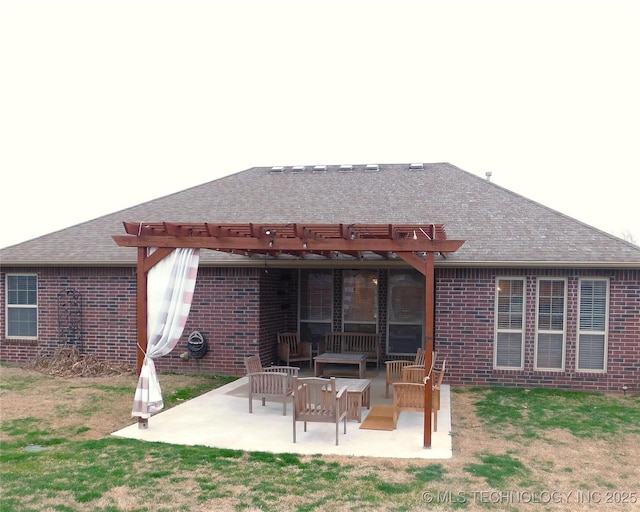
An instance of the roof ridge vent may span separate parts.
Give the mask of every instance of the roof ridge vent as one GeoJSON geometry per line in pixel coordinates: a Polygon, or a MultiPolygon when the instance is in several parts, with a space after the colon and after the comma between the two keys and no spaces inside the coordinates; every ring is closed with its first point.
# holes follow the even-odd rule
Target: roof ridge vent
{"type": "Polygon", "coordinates": [[[319,172],[323,172],[327,171],[327,166],[325,165],[318,165],[314,166],[313,170],[319,172]]]}
{"type": "Polygon", "coordinates": [[[409,167],[410,170],[424,170],[424,163],[411,163],[409,167]]]}
{"type": "Polygon", "coordinates": [[[379,165],[377,164],[366,164],[365,169],[365,171],[374,172],[380,171],[379,170],[379,165]]]}
{"type": "Polygon", "coordinates": [[[340,166],[338,170],[341,172],[348,172],[353,171],[353,165],[349,164],[343,164],[345,165],[340,165],[340,166]]]}
{"type": "Polygon", "coordinates": [[[270,172],[277,173],[283,173],[285,168],[282,166],[273,166],[272,168],[271,166],[270,172]]]}
{"type": "Polygon", "coordinates": [[[297,173],[303,172],[305,170],[305,166],[301,166],[299,165],[297,166],[293,166],[292,168],[292,172],[297,173]]]}

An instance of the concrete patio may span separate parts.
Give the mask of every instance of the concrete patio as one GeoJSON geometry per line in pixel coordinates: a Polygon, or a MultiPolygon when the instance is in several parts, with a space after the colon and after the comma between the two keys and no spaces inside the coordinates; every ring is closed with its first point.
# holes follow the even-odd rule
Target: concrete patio
{"type": "MultiPolygon", "coordinates": [[[[343,435],[343,427],[340,423],[339,445],[335,446],[335,425],[325,423],[308,423],[307,433],[303,431],[303,422],[297,423],[297,442],[293,444],[292,405],[291,400],[287,405],[287,416],[282,416],[282,403],[268,401],[263,408],[260,400],[253,400],[253,415],[248,412],[247,378],[243,377],[227,385],[190,400],[180,405],[159,413],[151,418],[147,429],[140,429],[136,423],[111,434],[118,437],[175,444],[278,453],[286,453],[410,459],[447,459],[452,457],[450,398],[450,387],[444,384],[441,393],[441,407],[438,417],[438,431],[432,433],[432,446],[426,450],[423,446],[423,414],[416,412],[402,412],[396,429],[392,431],[359,429],[360,423],[353,420],[347,421],[347,433],[343,435]]],[[[392,398],[385,399],[385,375],[382,369],[376,376],[370,370],[366,378],[371,378],[371,405],[392,404],[392,398]]],[[[370,411],[364,407],[362,412],[363,420],[370,411]]]]}

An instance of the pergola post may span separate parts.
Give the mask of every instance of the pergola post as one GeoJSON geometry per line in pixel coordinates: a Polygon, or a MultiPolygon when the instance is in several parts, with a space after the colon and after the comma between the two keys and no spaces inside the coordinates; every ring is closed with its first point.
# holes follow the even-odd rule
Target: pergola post
{"type": "MultiPolygon", "coordinates": [[[[145,264],[147,253],[147,247],[138,247],[137,274],[137,373],[139,378],[147,349],[147,277],[147,272],[145,269],[145,264]]],[[[148,418],[138,417],[138,428],[148,428],[148,418]]]]}
{"type": "MultiPolygon", "coordinates": [[[[435,288],[434,265],[434,253],[429,251],[426,255],[425,264],[425,329],[426,333],[425,346],[425,379],[428,377],[433,378],[429,373],[433,365],[434,336],[435,324],[435,288]]],[[[431,448],[433,386],[431,380],[425,380],[424,412],[424,427],[423,448],[431,448]]]]}
{"type": "MultiPolygon", "coordinates": [[[[141,373],[148,346],[148,297],[147,293],[148,273],[155,265],[174,250],[173,248],[159,248],[149,256],[148,253],[148,247],[138,247],[137,260],[137,298],[136,302],[137,316],[137,373],[139,378],[141,373]]],[[[138,428],[148,428],[148,419],[144,418],[138,417],[138,428]]]]}

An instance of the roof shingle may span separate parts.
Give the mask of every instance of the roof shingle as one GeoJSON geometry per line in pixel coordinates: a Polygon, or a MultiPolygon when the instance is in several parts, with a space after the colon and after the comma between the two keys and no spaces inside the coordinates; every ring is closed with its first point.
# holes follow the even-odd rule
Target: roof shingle
{"type": "MultiPolygon", "coordinates": [[[[140,222],[285,223],[354,223],[377,224],[387,223],[444,224],[449,239],[465,240],[463,247],[437,264],[483,266],[487,265],[600,266],[640,268],[640,247],[613,236],[447,163],[424,164],[424,169],[411,170],[409,164],[379,165],[378,172],[366,171],[364,165],[354,165],[350,172],[341,171],[339,165],[327,166],[326,172],[317,172],[309,165],[301,172],[288,167],[276,172],[270,167],[253,168],[129,208],[0,250],[1,265],[97,265],[136,264],[136,249],[118,247],[111,236],[124,234],[123,221],[140,222]]],[[[201,257],[202,264],[231,257],[214,251],[204,251],[201,257]]]]}

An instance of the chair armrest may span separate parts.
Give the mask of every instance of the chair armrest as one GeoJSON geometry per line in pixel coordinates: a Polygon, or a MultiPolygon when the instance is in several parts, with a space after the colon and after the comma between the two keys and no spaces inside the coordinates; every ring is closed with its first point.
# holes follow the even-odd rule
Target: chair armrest
{"type": "Polygon", "coordinates": [[[389,361],[385,361],[385,363],[388,367],[389,363],[391,363],[395,364],[400,365],[403,363],[404,363],[407,365],[414,365],[415,363],[414,361],[402,360],[387,360],[389,361]]]}
{"type": "Polygon", "coordinates": [[[311,357],[312,353],[312,343],[307,341],[308,342],[299,342],[300,355],[305,356],[311,357]]]}

